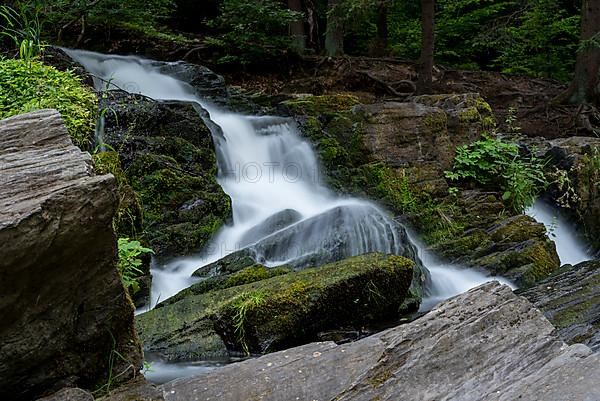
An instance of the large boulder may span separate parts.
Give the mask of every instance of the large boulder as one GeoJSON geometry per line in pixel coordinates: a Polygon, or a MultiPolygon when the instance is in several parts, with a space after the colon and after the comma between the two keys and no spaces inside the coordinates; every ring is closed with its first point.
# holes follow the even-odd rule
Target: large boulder
{"type": "Polygon", "coordinates": [[[591,261],[572,266],[566,266],[560,271],[533,287],[528,289],[520,294],[530,300],[537,307],[543,311],[545,315],[556,327],[559,336],[568,343],[584,343],[595,351],[600,350],[600,261],[591,261]]]}
{"type": "Polygon", "coordinates": [[[0,196],[0,242],[3,248],[0,263],[0,314],[3,318],[0,334],[0,398],[17,400],[30,398],[67,385],[75,385],[85,388],[96,388],[106,382],[110,373],[115,383],[125,380],[136,374],[142,363],[141,348],[133,326],[133,305],[124,289],[116,269],[116,241],[112,226],[113,217],[119,200],[114,177],[110,175],[93,176],[90,156],[73,145],[58,111],[42,110],[0,121],[0,158],[2,185],[0,196]]]}
{"type": "Polygon", "coordinates": [[[119,153],[123,172],[140,199],[143,207],[143,229],[152,248],[158,256],[188,254],[201,249],[231,214],[230,200],[217,182],[217,161],[211,132],[201,114],[206,112],[197,105],[183,102],[160,102],[141,96],[118,91],[110,91],[101,99],[101,108],[110,111],[105,114],[104,141],[119,153]]]}
{"type": "Polygon", "coordinates": [[[182,298],[136,317],[137,325],[146,351],[160,354],[171,359],[194,359],[229,355],[229,351],[259,353],[268,352],[316,340],[319,331],[351,326],[359,329],[367,324],[397,318],[399,308],[405,300],[412,279],[414,262],[402,257],[371,254],[351,258],[320,267],[282,274],[262,280],[234,286],[220,285],[211,291],[193,290],[182,298]]]}
{"type": "Polygon", "coordinates": [[[329,342],[310,344],[224,367],[200,376],[178,379],[162,386],[167,401],[183,401],[193,398],[227,400],[253,399],[272,400],[423,400],[488,400],[559,401],[563,400],[580,401],[596,399],[600,391],[600,355],[591,353],[590,349],[582,345],[568,346],[553,334],[554,328],[535,307],[526,300],[513,294],[509,288],[495,283],[489,283],[447,301],[420,319],[349,344],[339,345],[329,342]]]}

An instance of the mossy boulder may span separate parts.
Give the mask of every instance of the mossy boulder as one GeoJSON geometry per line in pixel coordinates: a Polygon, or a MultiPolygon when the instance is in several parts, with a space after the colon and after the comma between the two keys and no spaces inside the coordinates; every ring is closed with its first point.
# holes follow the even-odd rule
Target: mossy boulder
{"type": "Polygon", "coordinates": [[[203,358],[211,356],[221,356],[237,352],[264,353],[316,340],[319,331],[349,326],[359,328],[367,324],[380,322],[398,318],[398,310],[404,301],[412,279],[414,262],[399,256],[386,256],[379,254],[370,254],[350,258],[323,266],[285,274],[250,283],[222,289],[214,289],[208,292],[188,295],[177,301],[135,317],[138,329],[147,351],[159,353],[171,359],[203,358]]]}
{"type": "Polygon", "coordinates": [[[157,255],[177,255],[188,254],[201,249],[231,215],[231,201],[217,182],[217,162],[211,132],[200,115],[203,111],[197,105],[181,102],[159,102],[140,96],[112,90],[102,96],[101,107],[111,109],[105,115],[105,142],[118,152],[125,177],[140,199],[143,209],[143,234],[157,255]]]}

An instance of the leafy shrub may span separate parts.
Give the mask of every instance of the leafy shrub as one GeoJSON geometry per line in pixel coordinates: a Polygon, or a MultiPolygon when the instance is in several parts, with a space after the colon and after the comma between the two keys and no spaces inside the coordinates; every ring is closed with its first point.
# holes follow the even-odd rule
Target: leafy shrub
{"type": "Polygon", "coordinates": [[[146,253],[154,253],[151,249],[143,247],[139,241],[135,240],[129,240],[129,238],[119,238],[118,241],[118,265],[117,265],[124,287],[134,293],[139,291],[140,287],[136,278],[145,273],[140,268],[142,261],[139,256],[146,253]]]}
{"type": "Polygon", "coordinates": [[[470,181],[491,189],[500,189],[503,193],[502,199],[516,212],[521,212],[527,207],[532,205],[540,193],[548,184],[544,174],[544,163],[539,159],[533,156],[527,158],[520,155],[518,144],[505,142],[499,139],[486,138],[469,145],[465,145],[458,148],[455,156],[453,170],[446,172],[446,177],[452,180],[470,181]]]}
{"type": "Polygon", "coordinates": [[[49,108],[57,109],[61,114],[74,143],[83,148],[87,148],[94,129],[97,99],[94,93],[82,84],[79,78],[71,72],[62,72],[36,61],[28,62],[23,60],[5,59],[0,61],[0,119],[35,110],[49,108]]]}
{"type": "Polygon", "coordinates": [[[233,63],[240,62],[245,64],[278,56],[292,47],[292,39],[288,32],[288,23],[302,18],[300,14],[287,9],[282,2],[275,0],[259,0],[250,2],[245,0],[223,0],[220,15],[209,24],[221,31],[221,35],[207,39],[207,43],[212,46],[221,49],[225,55],[219,59],[219,63],[233,63]]]}

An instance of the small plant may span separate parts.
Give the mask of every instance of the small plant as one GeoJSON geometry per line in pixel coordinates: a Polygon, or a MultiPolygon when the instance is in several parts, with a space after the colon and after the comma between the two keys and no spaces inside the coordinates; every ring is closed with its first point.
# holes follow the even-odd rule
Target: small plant
{"type": "Polygon", "coordinates": [[[131,240],[128,238],[118,238],[118,268],[124,287],[134,293],[139,291],[140,287],[137,278],[144,273],[140,268],[142,262],[139,256],[146,253],[154,253],[151,249],[143,247],[138,240],[131,240]]]}
{"type": "Polygon", "coordinates": [[[251,293],[245,292],[239,295],[233,303],[233,307],[235,311],[233,318],[233,322],[237,339],[246,355],[250,355],[249,348],[246,337],[246,330],[247,316],[249,312],[261,305],[265,302],[265,294],[259,290],[251,293]]]}
{"type": "Polygon", "coordinates": [[[513,107],[509,107],[506,119],[505,120],[507,127],[508,132],[512,134],[519,134],[521,131],[521,127],[517,125],[517,109],[513,107]]]}
{"type": "Polygon", "coordinates": [[[548,184],[544,172],[545,163],[533,155],[526,157],[520,155],[518,144],[506,142],[499,139],[485,138],[474,143],[457,148],[453,170],[445,172],[446,178],[455,181],[471,181],[492,189],[499,189],[503,192],[502,199],[516,212],[521,212],[533,204],[542,190],[546,188],[548,184]]]}
{"type": "Polygon", "coordinates": [[[43,49],[43,45],[41,41],[41,33],[42,29],[37,9],[33,8],[22,8],[19,12],[8,6],[4,5],[0,7],[0,36],[5,36],[11,39],[19,50],[19,57],[28,64],[36,57],[40,55],[43,49]]]}

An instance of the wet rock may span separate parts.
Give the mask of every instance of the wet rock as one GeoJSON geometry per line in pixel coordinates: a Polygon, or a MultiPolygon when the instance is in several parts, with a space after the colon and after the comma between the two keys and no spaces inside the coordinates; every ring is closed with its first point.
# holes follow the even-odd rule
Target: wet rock
{"type": "Polygon", "coordinates": [[[162,386],[167,401],[182,401],[194,397],[224,400],[252,399],[273,400],[291,399],[312,400],[477,400],[564,400],[581,401],[594,399],[600,391],[600,357],[583,345],[567,346],[553,334],[553,327],[536,308],[523,298],[514,295],[508,287],[491,282],[445,302],[420,319],[349,344],[339,345],[330,342],[309,344],[221,368],[200,376],[179,379],[162,386]]]}
{"type": "Polygon", "coordinates": [[[125,383],[118,388],[111,391],[107,396],[102,398],[103,401],[164,401],[163,392],[161,389],[145,380],[143,376],[139,375],[137,377],[129,382],[125,383]]]}
{"type": "Polygon", "coordinates": [[[243,247],[265,237],[290,225],[297,222],[302,218],[301,214],[294,210],[286,209],[269,217],[259,224],[246,232],[240,241],[240,246],[243,247]]]}
{"type": "Polygon", "coordinates": [[[545,316],[556,326],[558,335],[568,343],[583,343],[597,352],[600,348],[600,261],[590,261],[573,266],[567,265],[558,272],[535,286],[519,293],[543,311],[545,316]]]}
{"type": "Polygon", "coordinates": [[[366,146],[376,159],[393,168],[410,168],[409,179],[411,184],[430,193],[439,194],[445,192],[447,186],[443,178],[443,171],[451,167],[455,151],[458,146],[470,143],[478,139],[482,132],[489,131],[494,125],[494,119],[491,107],[477,94],[472,93],[457,95],[426,95],[414,97],[411,102],[391,102],[360,106],[355,109],[365,116],[364,139],[366,146]]]}
{"type": "Polygon", "coordinates": [[[217,162],[211,132],[199,114],[199,106],[183,102],[157,102],[139,95],[133,95],[118,91],[111,91],[103,98],[101,107],[111,110],[105,114],[105,142],[118,151],[127,180],[140,198],[144,213],[143,229],[151,246],[158,256],[188,254],[201,249],[226,220],[230,219],[231,211],[230,200],[217,182],[217,162]]]}
{"type": "Polygon", "coordinates": [[[392,319],[398,316],[398,308],[405,301],[411,281],[414,263],[402,257],[371,254],[351,258],[324,266],[280,275],[260,281],[196,295],[190,295],[176,302],[137,316],[136,321],[146,351],[161,354],[170,359],[204,358],[227,355],[231,352],[247,352],[258,353],[269,352],[314,340],[320,331],[350,326],[359,328],[370,322],[392,319]]]}
{"type": "Polygon", "coordinates": [[[195,271],[192,275],[196,277],[209,277],[226,275],[235,273],[256,263],[254,255],[248,248],[236,251],[202,267],[195,271]]]}
{"type": "Polygon", "coordinates": [[[0,194],[0,241],[3,245],[0,264],[0,313],[4,321],[0,331],[0,399],[30,399],[38,395],[67,386],[94,388],[107,380],[109,357],[115,351],[124,357],[114,359],[113,376],[119,375],[115,382],[129,379],[141,366],[141,350],[133,325],[133,306],[124,289],[116,269],[116,241],[111,222],[119,200],[115,180],[112,175],[93,176],[91,157],[73,145],[58,112],[51,110],[42,110],[0,121],[0,156],[2,187],[0,194]]]}
{"type": "Polygon", "coordinates": [[[159,67],[160,72],[187,83],[193,88],[200,97],[215,101],[220,101],[228,96],[228,91],[226,87],[224,78],[206,67],[195,64],[189,64],[181,61],[172,63],[157,61],[153,64],[159,67]]]}

